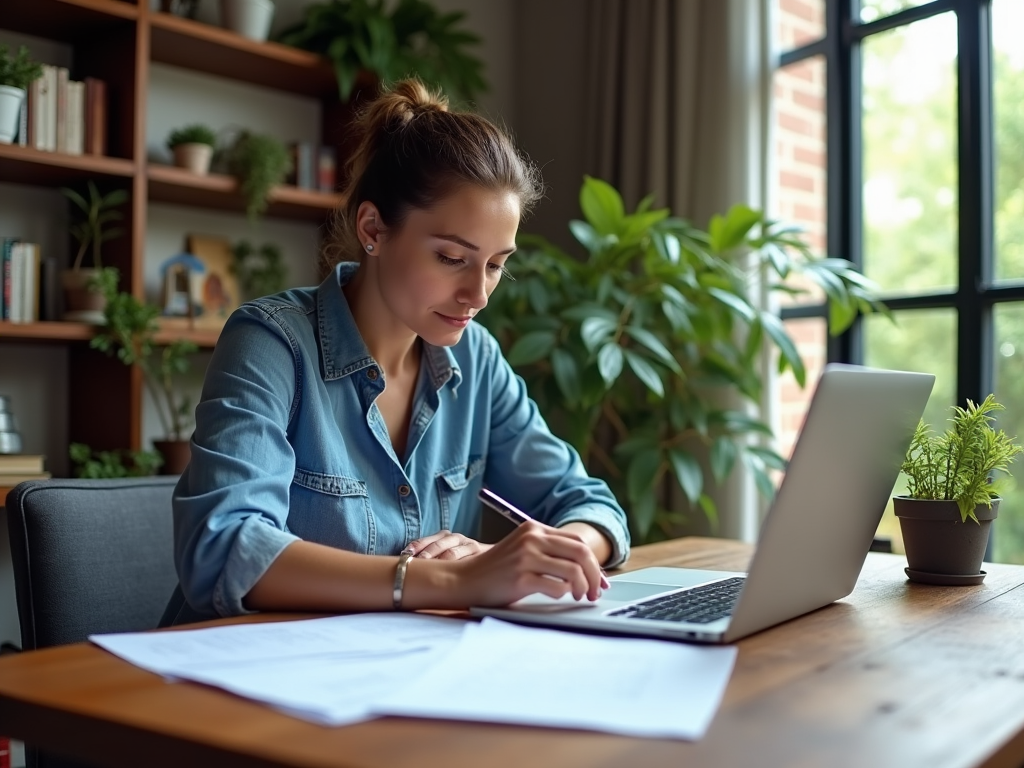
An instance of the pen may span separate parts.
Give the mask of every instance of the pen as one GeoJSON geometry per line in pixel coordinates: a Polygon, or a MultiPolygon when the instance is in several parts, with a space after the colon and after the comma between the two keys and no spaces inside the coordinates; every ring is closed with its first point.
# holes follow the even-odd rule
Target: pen
{"type": "MultiPolygon", "coordinates": [[[[482,487],[479,493],[479,499],[489,507],[497,512],[517,526],[534,519],[527,514],[488,489],[482,487]]],[[[606,589],[611,586],[602,568],[601,572],[602,582],[602,588],[606,589]]]]}

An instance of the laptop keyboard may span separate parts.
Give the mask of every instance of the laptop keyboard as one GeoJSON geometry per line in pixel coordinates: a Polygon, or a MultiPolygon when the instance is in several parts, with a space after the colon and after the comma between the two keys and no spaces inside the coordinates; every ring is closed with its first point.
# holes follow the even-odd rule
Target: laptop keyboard
{"type": "Polygon", "coordinates": [[[719,581],[653,598],[618,609],[608,614],[610,616],[641,619],[695,623],[708,623],[730,615],[745,581],[745,577],[732,577],[719,581]]]}

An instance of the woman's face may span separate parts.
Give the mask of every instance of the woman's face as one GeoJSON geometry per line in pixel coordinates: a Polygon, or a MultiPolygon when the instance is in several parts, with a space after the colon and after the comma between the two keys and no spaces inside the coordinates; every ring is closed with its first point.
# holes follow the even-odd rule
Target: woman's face
{"type": "Polygon", "coordinates": [[[457,343],[471,318],[486,306],[488,298],[499,282],[506,260],[515,249],[515,239],[520,217],[519,197],[511,193],[489,191],[472,185],[463,185],[437,205],[427,210],[412,209],[399,231],[377,237],[378,281],[381,297],[393,316],[427,342],[439,346],[448,346],[457,343]]]}

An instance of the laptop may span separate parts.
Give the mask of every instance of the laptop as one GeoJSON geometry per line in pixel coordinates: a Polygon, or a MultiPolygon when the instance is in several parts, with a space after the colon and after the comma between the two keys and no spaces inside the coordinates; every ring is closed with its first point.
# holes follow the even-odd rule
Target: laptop
{"type": "Polygon", "coordinates": [[[821,374],[786,472],[760,530],[756,550],[747,573],[702,570],[674,567],[652,567],[614,576],[598,602],[573,602],[571,595],[555,600],[537,593],[503,608],[473,607],[472,616],[491,616],[512,622],[560,628],[707,643],[727,643],[831,604],[852,592],[899,473],[899,469],[932,390],[934,375],[829,364],[821,374]]]}

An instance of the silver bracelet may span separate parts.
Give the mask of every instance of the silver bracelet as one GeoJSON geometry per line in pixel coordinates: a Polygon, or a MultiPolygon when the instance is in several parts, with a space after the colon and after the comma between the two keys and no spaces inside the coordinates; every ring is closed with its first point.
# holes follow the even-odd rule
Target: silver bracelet
{"type": "Polygon", "coordinates": [[[414,556],[413,551],[407,548],[400,553],[395,575],[392,597],[393,599],[393,606],[395,610],[401,610],[402,606],[404,583],[409,560],[414,556]]]}

